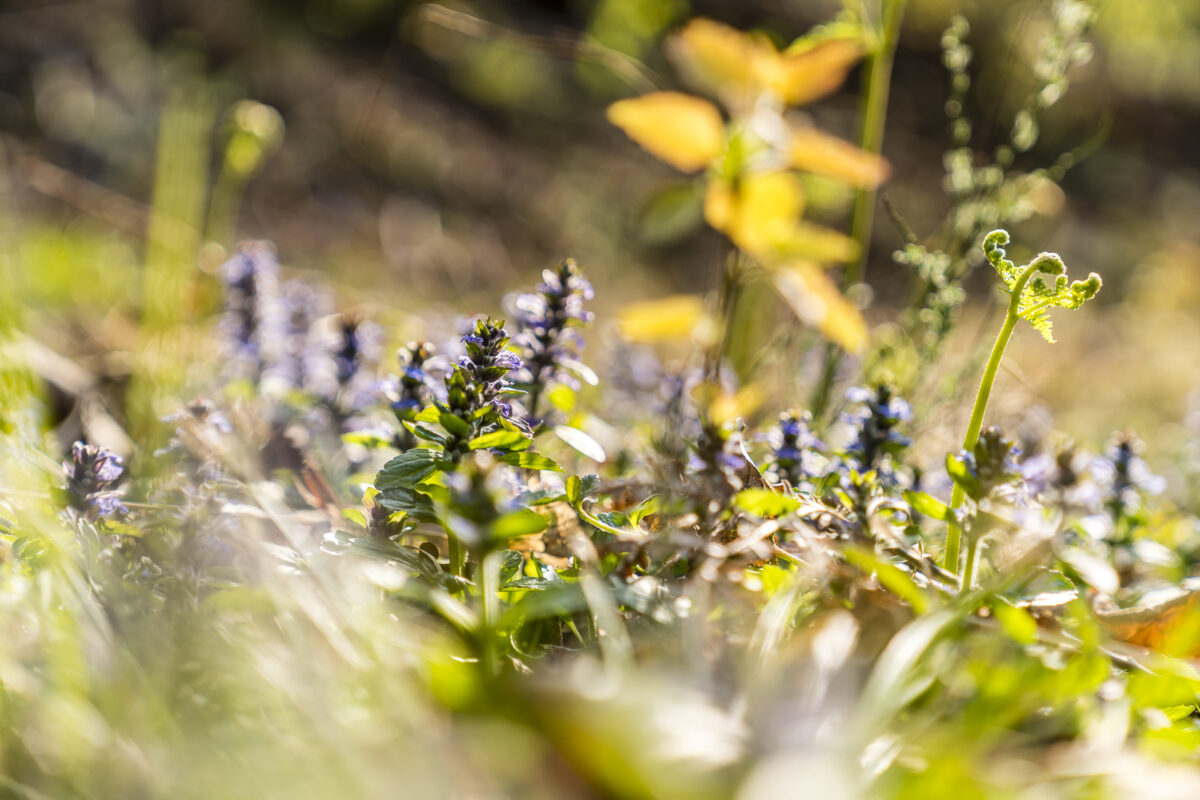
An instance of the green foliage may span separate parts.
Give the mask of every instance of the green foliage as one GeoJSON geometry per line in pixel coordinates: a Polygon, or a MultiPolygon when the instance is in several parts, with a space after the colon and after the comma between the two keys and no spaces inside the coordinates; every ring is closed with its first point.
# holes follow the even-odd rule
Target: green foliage
{"type": "Polygon", "coordinates": [[[1025,320],[1049,342],[1054,343],[1048,311],[1052,307],[1074,310],[1096,295],[1102,284],[1100,276],[1092,271],[1086,279],[1070,282],[1061,258],[1056,253],[1041,253],[1026,265],[1018,267],[1006,257],[1005,245],[1010,242],[1007,231],[995,230],[985,237],[983,247],[985,255],[1000,277],[1011,296],[1015,293],[1016,313],[1025,320]],[[1048,283],[1043,276],[1052,277],[1053,281],[1048,283]]]}

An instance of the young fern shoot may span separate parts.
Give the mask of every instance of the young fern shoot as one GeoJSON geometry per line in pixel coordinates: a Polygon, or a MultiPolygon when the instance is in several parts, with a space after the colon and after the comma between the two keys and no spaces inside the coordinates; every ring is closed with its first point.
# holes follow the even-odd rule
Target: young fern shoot
{"type": "MultiPolygon", "coordinates": [[[[1048,313],[1051,308],[1077,309],[1098,292],[1102,283],[1099,275],[1093,272],[1086,279],[1070,282],[1062,259],[1056,254],[1043,252],[1027,264],[1019,267],[1006,257],[1005,247],[1011,240],[1006,230],[994,230],[985,237],[983,247],[986,258],[996,270],[1011,297],[1004,322],[994,344],[983,374],[962,448],[970,453],[978,441],[989,396],[1005,350],[1018,321],[1025,320],[1049,342],[1055,342],[1048,313]]],[[[951,571],[958,572],[962,527],[952,520],[948,527],[944,566],[951,571]]],[[[962,569],[962,591],[968,591],[973,581],[977,553],[978,537],[968,536],[966,565],[962,569]]],[[[952,491],[950,506],[953,510],[961,507],[966,497],[965,487],[956,482],[952,491]]]]}

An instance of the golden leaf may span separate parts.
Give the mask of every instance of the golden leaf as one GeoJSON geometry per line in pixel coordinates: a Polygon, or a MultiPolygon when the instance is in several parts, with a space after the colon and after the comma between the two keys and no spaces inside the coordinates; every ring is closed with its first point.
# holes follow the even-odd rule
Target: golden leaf
{"type": "Polygon", "coordinates": [[[701,344],[711,343],[715,335],[715,324],[705,309],[702,298],[697,295],[677,295],[628,305],[619,314],[619,327],[623,336],[630,341],[645,343],[668,341],[691,340],[701,344]]]}
{"type": "Polygon", "coordinates": [[[865,321],[858,309],[842,296],[830,278],[812,262],[796,261],[774,272],[773,279],[777,290],[800,319],[807,324],[820,330],[822,334],[848,351],[854,353],[861,352],[867,343],[868,333],[865,321]]]}
{"type": "Polygon", "coordinates": [[[804,105],[832,93],[844,82],[851,67],[861,59],[864,53],[863,41],[857,36],[839,36],[825,39],[814,44],[802,40],[781,55],[773,86],[788,105],[804,105]]]}
{"type": "Polygon", "coordinates": [[[680,70],[697,89],[714,94],[733,111],[747,110],[765,93],[773,93],[786,105],[803,105],[833,92],[844,82],[849,70],[863,56],[864,48],[860,36],[847,34],[824,36],[817,40],[803,39],[781,54],[765,36],[747,33],[708,19],[694,19],[668,42],[668,52],[680,70]]]}
{"type": "Polygon", "coordinates": [[[839,138],[823,132],[813,127],[797,127],[790,132],[789,159],[792,165],[804,171],[837,179],[861,188],[874,188],[884,181],[890,173],[890,166],[882,157],[867,152],[839,138]]]}
{"type": "Polygon", "coordinates": [[[706,221],[715,228],[727,234],[738,247],[761,260],[769,258],[782,242],[790,238],[804,207],[803,191],[795,174],[786,170],[766,173],[747,173],[737,184],[721,180],[711,181],[706,192],[704,212],[706,221]]]}
{"type": "Polygon", "coordinates": [[[713,422],[720,426],[751,414],[760,407],[766,398],[763,389],[757,383],[751,383],[741,388],[735,393],[721,391],[712,398],[708,406],[708,413],[713,422]]]}
{"type": "Polygon", "coordinates": [[[854,259],[858,247],[851,238],[836,231],[800,220],[804,207],[803,191],[795,173],[786,170],[767,173],[749,173],[735,184],[728,181],[714,180],[709,183],[706,193],[704,211],[706,220],[715,228],[725,233],[741,249],[769,268],[782,261],[796,258],[824,262],[840,262],[854,259]]]}
{"type": "Polygon", "coordinates": [[[676,92],[658,92],[618,101],[609,106],[607,116],[610,122],[620,128],[644,149],[661,160],[685,172],[693,172],[703,168],[720,154],[724,144],[724,127],[722,118],[717,108],[703,99],[676,92]]]}
{"type": "Polygon", "coordinates": [[[678,33],[669,40],[667,47],[669,55],[690,83],[698,89],[715,95],[731,108],[743,108],[752,103],[766,87],[765,80],[780,56],[770,42],[709,19],[698,18],[692,20],[678,33]]]}

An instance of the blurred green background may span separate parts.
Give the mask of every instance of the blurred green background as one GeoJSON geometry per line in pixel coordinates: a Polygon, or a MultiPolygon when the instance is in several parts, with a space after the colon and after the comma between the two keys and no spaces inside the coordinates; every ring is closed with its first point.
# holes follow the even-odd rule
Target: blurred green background
{"type": "MultiPolygon", "coordinates": [[[[604,121],[604,108],[616,98],[680,84],[658,45],[674,24],[701,14],[787,41],[841,10],[841,2],[598,0],[418,3],[387,1],[216,2],[9,2],[0,7],[0,132],[3,144],[3,253],[11,319],[51,346],[123,387],[139,348],[136,321],[192,321],[208,317],[217,299],[211,272],[236,239],[271,238],[289,267],[324,274],[348,305],[367,304],[403,337],[444,313],[495,312],[500,293],[530,282],[553,259],[571,254],[598,285],[599,341],[605,341],[605,311],[641,297],[717,285],[720,237],[703,228],[692,189],[604,121]],[[274,108],[245,115],[247,97],[274,108]]],[[[1037,145],[1014,164],[1029,169],[1094,140],[1100,147],[1034,200],[1038,213],[1013,231],[1017,242],[1059,252],[1075,272],[1098,271],[1106,281],[1100,304],[1059,323],[1060,347],[1048,348],[1034,335],[1018,336],[996,412],[1040,403],[1055,413],[1055,425],[1095,446],[1115,427],[1133,426],[1164,453],[1174,445],[1200,379],[1200,227],[1200,82],[1200,0],[1111,0],[1101,3],[1090,64],[1072,71],[1070,94],[1047,112],[1037,145]]],[[[1051,0],[957,2],[910,0],[897,59],[884,151],[895,171],[885,190],[899,214],[921,235],[931,233],[949,204],[942,190],[947,79],[939,51],[940,34],[955,12],[971,20],[974,81],[967,108],[980,152],[1005,140],[1029,85],[1038,42],[1049,24],[1051,0]]],[[[869,270],[872,322],[884,322],[904,298],[909,277],[889,257],[901,238],[882,213],[877,216],[869,270]]],[[[979,271],[968,286],[971,304],[950,350],[960,356],[988,342],[993,279],[979,271]]],[[[860,74],[857,69],[839,94],[808,109],[823,128],[852,138],[860,74]]],[[[849,190],[830,183],[808,186],[817,218],[841,225],[852,200],[849,190]]],[[[795,325],[787,313],[769,306],[765,325],[795,325]]],[[[951,385],[943,391],[955,414],[967,405],[951,385]]],[[[197,358],[207,349],[202,335],[192,344],[197,358]]]]}

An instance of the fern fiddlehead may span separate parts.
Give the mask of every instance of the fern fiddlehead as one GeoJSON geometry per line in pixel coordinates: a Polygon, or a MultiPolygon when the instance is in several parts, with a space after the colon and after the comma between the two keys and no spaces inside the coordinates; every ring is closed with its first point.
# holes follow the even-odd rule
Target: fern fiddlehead
{"type": "MultiPolygon", "coordinates": [[[[1026,265],[1018,266],[1008,258],[1005,249],[1011,239],[1005,230],[994,230],[986,236],[983,243],[984,254],[997,272],[1011,297],[1004,322],[994,344],[982,377],[963,445],[964,450],[971,451],[978,440],[991,390],[1008,342],[1018,322],[1024,319],[1049,342],[1054,342],[1049,311],[1052,307],[1074,310],[1096,295],[1102,284],[1100,276],[1093,272],[1087,279],[1070,282],[1063,261],[1057,254],[1042,252],[1026,265]]],[[[951,522],[948,527],[944,564],[947,569],[958,573],[963,529],[959,524],[951,522]]],[[[962,591],[969,590],[974,577],[978,543],[977,538],[968,536],[966,562],[962,570],[962,591]]],[[[964,489],[956,483],[952,491],[950,507],[956,509],[961,507],[966,497],[964,489]]]]}

